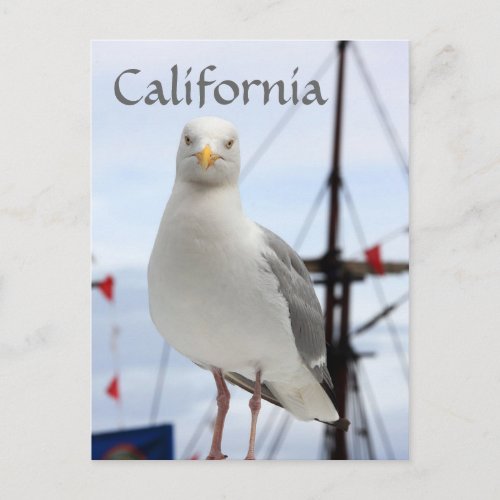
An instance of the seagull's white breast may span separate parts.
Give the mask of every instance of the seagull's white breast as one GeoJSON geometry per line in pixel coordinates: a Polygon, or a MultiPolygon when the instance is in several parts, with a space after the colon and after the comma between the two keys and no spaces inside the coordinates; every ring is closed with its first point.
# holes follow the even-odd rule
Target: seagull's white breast
{"type": "Polygon", "coordinates": [[[151,257],[148,272],[151,316],[159,331],[172,346],[195,362],[229,371],[236,371],[253,379],[255,370],[260,369],[267,380],[278,380],[303,370],[303,366],[296,348],[290,323],[288,305],[278,289],[277,280],[269,270],[263,255],[265,244],[261,229],[241,213],[237,191],[226,187],[203,190],[186,184],[176,186],[165,211],[151,257]]]}

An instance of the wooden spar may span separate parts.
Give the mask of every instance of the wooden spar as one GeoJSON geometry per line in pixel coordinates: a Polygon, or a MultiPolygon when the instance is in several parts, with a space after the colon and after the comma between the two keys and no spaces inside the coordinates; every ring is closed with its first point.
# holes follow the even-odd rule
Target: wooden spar
{"type": "MultiPolygon", "coordinates": [[[[370,265],[365,261],[343,260],[337,259],[337,271],[340,277],[345,274],[349,274],[354,280],[364,279],[368,274],[377,274],[370,265]]],[[[327,268],[326,257],[316,259],[307,259],[303,261],[311,274],[320,274],[322,279],[326,281],[327,268]]],[[[385,274],[397,274],[405,272],[408,272],[409,268],[408,262],[383,262],[385,274]]]]}

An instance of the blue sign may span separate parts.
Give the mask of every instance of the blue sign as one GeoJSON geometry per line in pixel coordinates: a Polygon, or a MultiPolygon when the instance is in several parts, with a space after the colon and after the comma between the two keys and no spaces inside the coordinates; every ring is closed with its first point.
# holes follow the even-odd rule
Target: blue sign
{"type": "Polygon", "coordinates": [[[174,460],[173,426],[169,424],[162,425],[121,431],[92,434],[92,460],[174,460]]]}

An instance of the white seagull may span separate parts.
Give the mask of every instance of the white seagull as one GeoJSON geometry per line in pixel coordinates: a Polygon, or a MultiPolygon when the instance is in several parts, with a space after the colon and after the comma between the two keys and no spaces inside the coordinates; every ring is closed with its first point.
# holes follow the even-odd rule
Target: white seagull
{"type": "Polygon", "coordinates": [[[240,146],[237,131],[231,123],[216,117],[204,117],[192,120],[184,127],[177,154],[175,183],[164,212],[149,263],[148,274],[150,313],[156,328],[171,346],[200,366],[212,372],[216,383],[218,409],[211,448],[207,459],[218,460],[226,458],[221,449],[223,425],[229,406],[230,394],[224,379],[253,393],[249,403],[251,414],[250,440],[246,459],[253,460],[257,420],[262,398],[283,407],[300,420],[318,420],[346,430],[349,424],[336,410],[332,382],[327,367],[322,311],[306,267],[296,252],[274,233],[247,218],[242,209],[238,184],[240,169],[240,146]]]}

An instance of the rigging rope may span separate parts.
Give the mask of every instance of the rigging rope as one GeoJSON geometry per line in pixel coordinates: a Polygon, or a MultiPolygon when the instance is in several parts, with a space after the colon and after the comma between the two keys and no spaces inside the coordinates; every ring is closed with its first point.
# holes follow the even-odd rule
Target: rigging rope
{"type": "Polygon", "coordinates": [[[321,460],[325,459],[326,453],[326,447],[327,441],[325,438],[324,433],[320,433],[319,436],[320,436],[318,449],[317,456],[318,454],[318,459],[321,460]]]}
{"type": "Polygon", "coordinates": [[[266,458],[268,461],[274,458],[278,452],[289,429],[292,422],[291,414],[284,412],[281,420],[282,421],[279,427],[279,429],[274,439],[269,448],[266,458]]]}
{"type": "Polygon", "coordinates": [[[150,423],[154,425],[157,421],[158,414],[161,402],[165,376],[168,364],[170,353],[170,347],[165,341],[163,345],[160,362],[158,369],[155,388],[153,398],[150,415],[150,423]]]}
{"type": "MultiPolygon", "coordinates": [[[[408,234],[410,228],[406,225],[401,227],[387,233],[381,237],[376,242],[371,244],[368,248],[373,248],[377,246],[382,246],[382,245],[391,241],[404,234],[408,234]]],[[[363,250],[359,250],[351,254],[349,258],[345,259],[347,260],[351,259],[362,254],[364,254],[363,250]]]]}
{"type": "MultiPolygon", "coordinates": [[[[345,180],[343,179],[341,187],[352,222],[360,244],[363,249],[367,248],[367,240],[361,223],[360,218],[345,180]]],[[[408,370],[408,364],[398,329],[391,317],[386,315],[385,320],[393,342],[394,348],[398,357],[403,374],[407,382],[409,381],[408,370]]],[[[389,306],[385,294],[380,281],[373,276],[369,275],[371,281],[374,287],[375,293],[379,301],[381,307],[386,310],[389,306]]]]}
{"type": "Polygon", "coordinates": [[[216,398],[212,398],[209,402],[209,404],[205,412],[201,418],[196,428],[190,438],[182,454],[180,458],[185,460],[189,458],[205,429],[213,420],[213,415],[215,407],[216,402],[216,398]]]}
{"type": "Polygon", "coordinates": [[[273,407],[267,418],[265,423],[262,429],[259,433],[255,449],[256,455],[264,445],[269,434],[280,411],[280,408],[277,406],[273,406],[273,407]]]}
{"type": "Polygon", "coordinates": [[[357,365],[353,366],[354,373],[360,372],[364,380],[363,385],[364,391],[368,398],[379,434],[384,448],[387,459],[391,460],[395,460],[395,453],[381,414],[374,392],[369,381],[369,379],[365,370],[361,363],[360,359],[357,365]]]}
{"type": "Polygon", "coordinates": [[[354,395],[358,406],[359,414],[359,420],[361,423],[361,427],[360,431],[365,439],[364,440],[366,446],[367,456],[369,460],[373,460],[375,457],[373,446],[370,435],[368,431],[368,421],[363,399],[359,390],[358,378],[354,369],[354,364],[352,363],[347,366],[353,380],[353,387],[355,388],[354,395]]]}
{"type": "Polygon", "coordinates": [[[353,458],[363,459],[362,448],[362,444],[359,436],[363,434],[363,429],[359,426],[360,420],[360,416],[355,395],[358,389],[355,385],[355,381],[351,371],[348,368],[349,385],[352,397],[347,397],[347,404],[346,415],[349,415],[352,421],[352,432],[348,433],[350,438],[353,458]]]}
{"type": "Polygon", "coordinates": [[[321,205],[323,199],[325,195],[328,191],[329,181],[330,176],[328,176],[327,180],[322,183],[305,218],[299,231],[293,246],[296,251],[298,252],[308,234],[314,220],[321,205]]]}
{"type": "Polygon", "coordinates": [[[402,171],[404,175],[405,181],[408,181],[409,171],[407,160],[407,155],[404,151],[403,147],[386,109],[383,104],[378,91],[358,48],[356,43],[352,43],[352,47],[354,56],[375,108],[391,145],[400,165],[402,171]]]}
{"type": "MultiPolygon", "coordinates": [[[[297,105],[291,106],[287,110],[278,121],[261,144],[256,150],[247,162],[240,175],[240,184],[244,181],[270,147],[274,141],[284,129],[286,125],[291,119],[295,113],[300,107],[305,93],[305,89],[297,105]]],[[[335,61],[337,57],[337,51],[333,50],[324,60],[313,75],[313,79],[317,80],[323,76],[329,68],[335,61]]]]}
{"type": "Polygon", "coordinates": [[[396,309],[403,304],[408,301],[409,295],[408,291],[398,299],[398,300],[394,302],[372,318],[350,332],[350,335],[357,335],[365,332],[372,327],[382,319],[393,312],[396,309]]]}

